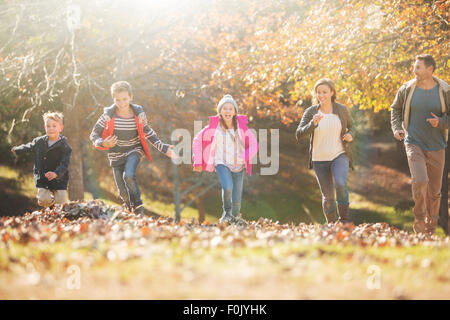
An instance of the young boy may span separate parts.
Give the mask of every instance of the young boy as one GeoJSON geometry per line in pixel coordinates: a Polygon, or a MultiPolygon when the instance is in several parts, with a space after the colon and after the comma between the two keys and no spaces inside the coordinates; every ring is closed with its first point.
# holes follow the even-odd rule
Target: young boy
{"type": "Polygon", "coordinates": [[[66,200],[66,192],[69,178],[68,169],[72,150],[67,141],[67,138],[61,135],[63,128],[63,117],[62,113],[54,112],[48,112],[43,115],[44,124],[46,135],[35,138],[32,142],[14,147],[10,150],[16,155],[23,153],[32,151],[35,155],[34,174],[35,185],[38,190],[37,194],[38,204],[43,207],[48,207],[54,204],[63,204],[66,200]]]}
{"type": "Polygon", "coordinates": [[[141,156],[145,154],[151,162],[151,157],[148,150],[146,140],[147,138],[156,149],[172,159],[177,157],[172,150],[173,146],[161,142],[154,131],[148,124],[146,116],[142,107],[131,103],[133,97],[131,85],[125,81],[121,81],[114,83],[111,87],[111,92],[114,103],[112,106],[104,108],[104,112],[97,121],[91,133],[90,138],[96,148],[102,150],[107,150],[107,154],[119,194],[124,203],[125,208],[138,214],[143,215],[144,211],[143,203],[141,199],[140,192],[136,177],[136,172],[141,156]]]}

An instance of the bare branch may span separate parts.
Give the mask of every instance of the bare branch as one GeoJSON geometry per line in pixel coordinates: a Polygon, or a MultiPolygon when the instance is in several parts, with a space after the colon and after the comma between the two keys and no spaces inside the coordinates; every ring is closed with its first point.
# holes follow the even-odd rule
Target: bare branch
{"type": "MultiPolygon", "coordinates": [[[[2,53],[5,48],[11,43],[14,38],[15,35],[20,21],[21,15],[17,14],[16,16],[16,20],[15,25],[12,31],[11,35],[9,39],[1,49],[0,47],[0,53],[2,53]]],[[[23,9],[22,10],[23,12],[23,9]]]]}
{"type": "Polygon", "coordinates": [[[201,180],[196,183],[192,185],[186,189],[182,192],[181,193],[181,197],[185,196],[185,195],[190,193],[191,191],[200,186],[205,183],[203,182],[205,181],[201,180]]]}

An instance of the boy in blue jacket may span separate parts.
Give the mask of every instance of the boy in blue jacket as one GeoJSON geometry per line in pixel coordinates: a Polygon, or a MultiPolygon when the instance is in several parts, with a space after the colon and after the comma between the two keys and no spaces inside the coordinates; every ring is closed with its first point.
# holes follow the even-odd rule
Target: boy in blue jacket
{"type": "Polygon", "coordinates": [[[67,138],[61,135],[63,128],[63,114],[56,112],[46,112],[43,116],[45,126],[44,126],[46,134],[35,138],[29,143],[14,147],[10,150],[16,155],[28,152],[34,152],[35,156],[34,171],[34,179],[37,190],[37,194],[38,204],[43,207],[48,207],[54,204],[62,204],[66,202],[66,193],[69,177],[68,169],[72,150],[67,141],[67,138]]]}

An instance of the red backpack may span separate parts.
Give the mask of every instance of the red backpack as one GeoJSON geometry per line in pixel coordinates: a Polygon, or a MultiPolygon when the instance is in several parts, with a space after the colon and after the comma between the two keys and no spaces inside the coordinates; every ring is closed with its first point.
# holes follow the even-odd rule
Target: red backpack
{"type": "MultiPolygon", "coordinates": [[[[134,116],[140,140],[140,141],[146,155],[151,162],[153,160],[152,159],[150,155],[144,133],[144,121],[139,121],[139,119],[135,114],[134,116]]],[[[112,136],[114,132],[115,116],[113,116],[109,121],[105,119],[105,126],[101,136],[102,139],[106,139],[107,137],[112,136]]],[[[109,148],[98,146],[96,146],[97,149],[102,150],[108,150],[109,148]]]]}

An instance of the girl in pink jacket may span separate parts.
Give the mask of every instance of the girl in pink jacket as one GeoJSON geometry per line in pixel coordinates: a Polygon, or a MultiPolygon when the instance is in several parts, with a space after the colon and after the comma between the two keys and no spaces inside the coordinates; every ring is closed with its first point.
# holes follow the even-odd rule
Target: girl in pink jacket
{"type": "Polygon", "coordinates": [[[209,118],[209,125],[202,129],[195,137],[193,141],[193,159],[194,171],[201,172],[204,170],[208,172],[216,171],[221,184],[222,190],[223,214],[219,221],[220,223],[227,222],[233,222],[238,216],[240,212],[242,194],[244,169],[250,177],[252,168],[251,160],[256,154],[258,150],[258,144],[254,135],[247,127],[247,116],[237,114],[238,110],[238,106],[232,96],[227,94],[219,102],[217,108],[217,115],[209,118]]]}

